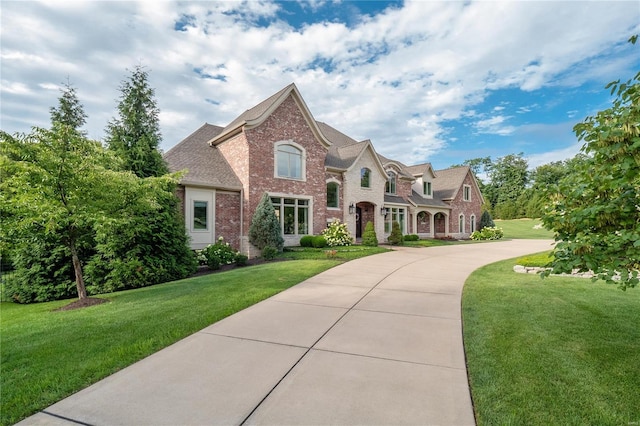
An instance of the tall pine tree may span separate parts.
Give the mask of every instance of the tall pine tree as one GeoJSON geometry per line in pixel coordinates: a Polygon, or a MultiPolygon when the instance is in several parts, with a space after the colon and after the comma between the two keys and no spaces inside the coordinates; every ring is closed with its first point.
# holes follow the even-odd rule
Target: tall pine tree
{"type": "Polygon", "coordinates": [[[131,72],[131,76],[122,82],[120,87],[121,95],[117,108],[118,116],[109,123],[106,130],[108,147],[124,160],[126,168],[132,171],[139,177],[157,177],[165,174],[169,171],[158,148],[161,141],[161,136],[159,124],[159,110],[155,98],[155,92],[148,82],[148,73],[140,64],[131,72]]]}
{"type": "Polygon", "coordinates": [[[84,110],[83,106],[78,99],[75,88],[67,81],[60,90],[62,94],[58,100],[58,107],[50,107],[50,113],[52,125],[56,123],[60,123],[66,125],[79,132],[85,134],[79,129],[86,123],[87,115],[84,110]]]}

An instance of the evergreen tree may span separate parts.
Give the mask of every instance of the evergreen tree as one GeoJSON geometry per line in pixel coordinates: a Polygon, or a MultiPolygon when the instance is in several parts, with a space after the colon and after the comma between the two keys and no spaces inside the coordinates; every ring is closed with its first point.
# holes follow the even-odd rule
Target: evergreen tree
{"type": "Polygon", "coordinates": [[[281,233],[281,228],[272,203],[268,194],[265,193],[257,207],[252,219],[249,230],[249,241],[256,247],[261,250],[268,246],[273,247],[279,251],[282,251],[284,246],[284,240],[281,233]]]}
{"type": "Polygon", "coordinates": [[[158,148],[161,138],[158,119],[159,111],[154,96],[154,89],[148,84],[148,73],[139,65],[132,72],[130,78],[121,83],[121,97],[118,105],[119,117],[110,122],[107,128],[109,149],[123,160],[124,167],[140,177],[148,180],[140,186],[142,191],[154,188],[160,196],[154,205],[125,209],[130,218],[129,222],[121,226],[118,232],[97,233],[98,257],[92,260],[90,267],[90,276],[110,290],[143,286],[186,277],[196,269],[194,258],[189,247],[184,221],[179,212],[179,202],[175,195],[176,183],[173,176],[165,181],[161,178],[169,172],[158,148]]]}
{"type": "Polygon", "coordinates": [[[372,222],[368,221],[365,227],[365,229],[362,235],[362,240],[361,244],[364,246],[369,246],[374,247],[378,246],[378,241],[374,226],[372,222]]]}
{"type": "Polygon", "coordinates": [[[60,123],[68,126],[75,130],[80,132],[80,128],[86,123],[87,116],[82,105],[77,96],[75,88],[74,89],[68,81],[60,90],[62,94],[58,100],[58,107],[50,107],[51,124],[60,123]]]}
{"type": "Polygon", "coordinates": [[[489,211],[486,210],[482,213],[480,221],[479,230],[481,230],[486,227],[495,227],[495,223],[494,222],[489,211]]]}
{"type": "Polygon", "coordinates": [[[155,98],[155,92],[148,82],[148,74],[141,66],[137,66],[132,72],[130,78],[122,82],[120,89],[121,94],[119,103],[117,107],[119,115],[109,123],[106,130],[108,147],[124,160],[126,168],[132,171],[139,177],[161,176],[167,173],[168,169],[158,148],[161,141],[161,137],[159,125],[159,110],[155,98]]]}
{"type": "Polygon", "coordinates": [[[403,235],[400,226],[399,222],[393,220],[392,224],[392,228],[391,233],[388,238],[388,242],[392,245],[402,245],[404,241],[403,235]]]}

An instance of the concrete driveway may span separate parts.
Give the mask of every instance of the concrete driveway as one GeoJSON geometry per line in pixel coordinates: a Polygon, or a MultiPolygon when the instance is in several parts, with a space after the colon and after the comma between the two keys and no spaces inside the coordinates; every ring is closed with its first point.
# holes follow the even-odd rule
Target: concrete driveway
{"type": "Polygon", "coordinates": [[[461,327],[461,292],[467,276],[480,266],[503,259],[550,249],[551,240],[513,240],[500,242],[427,248],[399,248],[394,251],[349,262],[322,273],[273,297],[212,325],[69,397],[20,423],[24,425],[67,425],[76,424],[109,425],[234,425],[240,424],[307,425],[339,424],[344,425],[475,425],[467,377],[461,327]]]}

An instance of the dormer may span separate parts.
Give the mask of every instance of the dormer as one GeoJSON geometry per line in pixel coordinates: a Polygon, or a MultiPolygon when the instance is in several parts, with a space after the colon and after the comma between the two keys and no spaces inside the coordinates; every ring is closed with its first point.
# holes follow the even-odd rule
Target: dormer
{"type": "Polygon", "coordinates": [[[410,169],[415,179],[412,189],[426,199],[432,199],[434,191],[433,182],[436,176],[436,175],[430,163],[416,166],[411,166],[410,169]]]}

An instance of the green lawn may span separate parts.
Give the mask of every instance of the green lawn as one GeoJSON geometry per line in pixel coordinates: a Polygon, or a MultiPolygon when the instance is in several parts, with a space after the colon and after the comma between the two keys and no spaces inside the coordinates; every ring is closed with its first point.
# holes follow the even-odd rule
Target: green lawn
{"type": "MultiPolygon", "coordinates": [[[[1,373],[0,377],[1,403],[0,424],[6,425],[12,424],[113,373],[215,322],[338,264],[342,260],[328,259],[323,253],[315,260],[300,260],[268,263],[139,289],[103,295],[110,303],[73,311],[55,312],[53,310],[70,302],[63,301],[26,305],[2,302],[0,321],[1,373]]],[[[359,251],[359,257],[385,250],[359,251]]]]}
{"type": "Polygon", "coordinates": [[[504,233],[504,238],[509,239],[553,239],[553,232],[552,232],[541,227],[541,221],[538,219],[525,219],[503,220],[496,219],[494,221],[496,226],[503,229],[504,233]]]}
{"type": "Polygon", "coordinates": [[[472,274],[466,283],[463,295],[463,310],[464,338],[470,381],[478,425],[636,425],[640,423],[640,400],[637,393],[640,388],[640,329],[638,321],[640,309],[640,287],[623,292],[614,286],[579,278],[550,277],[544,280],[535,275],[517,274],[511,271],[516,260],[509,260],[483,267],[472,274]]]}

